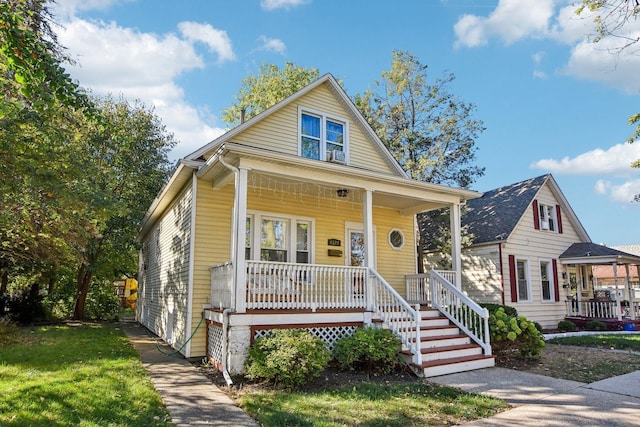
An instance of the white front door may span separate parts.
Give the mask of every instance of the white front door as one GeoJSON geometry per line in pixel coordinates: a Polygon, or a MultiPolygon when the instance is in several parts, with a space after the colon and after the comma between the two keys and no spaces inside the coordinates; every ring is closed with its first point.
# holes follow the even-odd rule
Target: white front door
{"type": "MultiPolygon", "coordinates": [[[[345,246],[347,251],[346,255],[345,264],[348,266],[365,266],[365,251],[366,249],[364,232],[361,224],[348,224],[346,226],[346,238],[347,242],[345,246]]],[[[375,227],[373,235],[375,240],[375,227]]],[[[374,250],[374,261],[375,259],[375,248],[374,250]]],[[[370,267],[375,267],[375,265],[370,267]]]]}

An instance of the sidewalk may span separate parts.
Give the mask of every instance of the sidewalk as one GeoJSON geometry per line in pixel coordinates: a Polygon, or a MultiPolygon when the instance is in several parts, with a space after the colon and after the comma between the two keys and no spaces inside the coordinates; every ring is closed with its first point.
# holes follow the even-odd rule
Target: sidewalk
{"type": "Polygon", "coordinates": [[[430,378],[429,381],[458,388],[469,392],[486,394],[503,399],[516,407],[487,419],[474,421],[464,426],[604,426],[610,427],[625,426],[636,426],[640,424],[640,371],[590,384],[552,378],[504,368],[489,368],[472,371],[430,378]]]}
{"type": "MultiPolygon", "coordinates": [[[[166,356],[158,351],[155,344],[154,336],[145,328],[138,323],[124,321],[120,323],[123,330],[140,356],[143,365],[147,371],[156,389],[161,395],[173,422],[177,426],[217,426],[258,427],[257,423],[243,411],[223,392],[204,376],[197,371],[192,364],[179,355],[166,356]]],[[[162,350],[168,352],[173,350],[164,345],[162,350]]]]}

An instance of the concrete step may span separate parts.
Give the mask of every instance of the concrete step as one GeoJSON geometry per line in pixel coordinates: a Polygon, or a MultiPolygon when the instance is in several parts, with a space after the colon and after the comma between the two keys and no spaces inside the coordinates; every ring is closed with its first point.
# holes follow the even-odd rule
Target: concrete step
{"type": "Polygon", "coordinates": [[[491,355],[477,355],[473,356],[468,356],[452,358],[441,359],[433,361],[427,361],[422,363],[422,365],[413,367],[415,372],[420,371],[424,377],[431,377],[466,371],[491,367],[495,366],[495,356],[491,355]]]}

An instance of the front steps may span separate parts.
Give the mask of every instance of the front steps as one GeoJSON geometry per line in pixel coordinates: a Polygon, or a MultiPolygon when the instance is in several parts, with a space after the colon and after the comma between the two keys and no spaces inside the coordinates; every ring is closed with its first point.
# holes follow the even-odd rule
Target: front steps
{"type": "Polygon", "coordinates": [[[419,377],[431,377],[495,366],[495,357],[491,355],[484,355],[482,347],[473,342],[470,337],[461,333],[458,327],[451,324],[447,318],[441,317],[439,311],[432,309],[425,309],[420,312],[422,316],[420,328],[420,345],[422,356],[422,365],[413,364],[411,352],[406,349],[401,352],[402,358],[419,377]]]}

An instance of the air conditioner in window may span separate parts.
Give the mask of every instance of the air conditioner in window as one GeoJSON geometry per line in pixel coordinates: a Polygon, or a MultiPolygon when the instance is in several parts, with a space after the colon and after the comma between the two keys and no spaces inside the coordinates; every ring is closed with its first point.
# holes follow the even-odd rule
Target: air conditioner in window
{"type": "Polygon", "coordinates": [[[333,151],[329,151],[328,160],[330,162],[336,163],[345,164],[346,160],[344,151],[338,150],[331,150],[333,151]]]}

